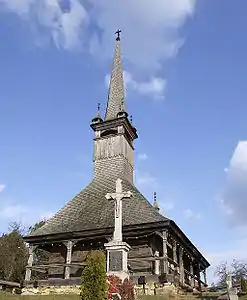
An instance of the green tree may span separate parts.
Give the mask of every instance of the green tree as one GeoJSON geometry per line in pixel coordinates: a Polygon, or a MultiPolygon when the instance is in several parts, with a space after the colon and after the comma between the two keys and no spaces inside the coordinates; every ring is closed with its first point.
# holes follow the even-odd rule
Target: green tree
{"type": "MultiPolygon", "coordinates": [[[[43,265],[47,263],[48,263],[50,256],[50,252],[46,251],[46,250],[41,248],[37,248],[34,252],[34,264],[37,265],[43,265]]],[[[32,280],[43,280],[47,279],[47,275],[46,273],[42,273],[35,270],[33,270],[32,273],[32,280]]],[[[38,229],[45,225],[46,222],[45,219],[34,224],[33,226],[29,227],[28,235],[34,232],[38,229]]]]}
{"type": "Polygon", "coordinates": [[[86,261],[86,265],[83,271],[82,276],[81,295],[83,300],[102,300],[107,299],[107,282],[106,267],[106,263],[105,254],[100,251],[91,251],[87,257],[86,261]]]}
{"type": "Polygon", "coordinates": [[[0,278],[4,280],[10,281],[14,281],[18,282],[24,279],[25,273],[25,268],[27,264],[28,253],[27,248],[23,239],[22,235],[24,230],[21,225],[16,223],[12,223],[10,227],[10,232],[2,235],[0,239],[0,278]]]}
{"type": "Polygon", "coordinates": [[[247,292],[247,283],[243,275],[241,275],[241,288],[242,292],[247,292]]]}
{"type": "Polygon", "coordinates": [[[29,227],[29,229],[28,233],[31,234],[32,233],[43,226],[44,224],[45,226],[46,221],[44,220],[42,220],[36,223],[32,226],[29,227]]]}

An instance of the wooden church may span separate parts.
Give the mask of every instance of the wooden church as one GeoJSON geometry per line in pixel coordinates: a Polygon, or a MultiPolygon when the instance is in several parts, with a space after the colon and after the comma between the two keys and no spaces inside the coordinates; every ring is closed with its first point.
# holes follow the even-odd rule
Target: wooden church
{"type": "Polygon", "coordinates": [[[106,199],[105,194],[115,192],[116,178],[121,178],[123,189],[132,193],[132,197],[123,201],[123,240],[132,247],[128,255],[128,266],[130,274],[135,280],[141,276],[145,276],[151,280],[162,275],[166,281],[172,282],[193,287],[197,285],[206,285],[206,269],[210,266],[208,262],[173,220],[166,217],[159,213],[159,208],[155,197],[153,205],[147,200],[135,186],[133,178],[134,166],[134,140],[138,138],[137,131],[128,116],[126,108],[120,45],[120,37],[118,32],[113,63],[106,112],[103,118],[99,111],[90,124],[94,133],[94,174],[91,182],[61,209],[44,225],[30,235],[25,237],[25,241],[30,245],[30,251],[25,282],[31,282],[33,272],[40,272],[45,274],[44,284],[57,281],[70,284],[79,280],[84,266],[87,253],[93,249],[104,249],[104,244],[112,239],[114,227],[114,203],[106,199]],[[35,261],[35,252],[41,249],[49,252],[49,260],[45,262],[35,261]]]}

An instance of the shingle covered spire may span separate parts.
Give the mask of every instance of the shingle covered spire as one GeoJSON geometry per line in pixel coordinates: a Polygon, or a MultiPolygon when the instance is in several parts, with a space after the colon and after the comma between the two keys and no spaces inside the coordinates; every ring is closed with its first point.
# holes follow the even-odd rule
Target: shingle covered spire
{"type": "Polygon", "coordinates": [[[106,110],[105,119],[106,120],[117,118],[117,115],[120,111],[125,112],[126,110],[125,98],[124,87],[123,75],[122,64],[121,54],[120,39],[120,35],[121,31],[119,30],[115,33],[117,34],[115,51],[111,76],[108,97],[108,101],[106,110]]]}

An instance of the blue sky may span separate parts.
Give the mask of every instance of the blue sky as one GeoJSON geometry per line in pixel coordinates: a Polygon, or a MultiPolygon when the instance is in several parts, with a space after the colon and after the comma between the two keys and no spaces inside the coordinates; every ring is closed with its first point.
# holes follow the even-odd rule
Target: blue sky
{"type": "Polygon", "coordinates": [[[107,99],[107,80],[110,70],[114,48],[114,32],[119,26],[122,30],[122,48],[127,96],[127,106],[140,135],[135,147],[136,184],[150,201],[155,190],[163,213],[172,218],[193,241],[213,265],[209,273],[211,280],[214,267],[222,260],[246,259],[247,237],[245,231],[247,224],[245,213],[247,209],[247,127],[246,74],[247,64],[246,15],[247,1],[231,1],[199,0],[165,0],[147,1],[123,1],[43,0],[39,2],[32,0],[0,0],[0,104],[0,131],[1,135],[0,162],[0,231],[5,231],[12,220],[20,220],[25,224],[30,224],[55,212],[82,189],[92,178],[93,134],[89,126],[99,101],[104,111],[107,99]]]}

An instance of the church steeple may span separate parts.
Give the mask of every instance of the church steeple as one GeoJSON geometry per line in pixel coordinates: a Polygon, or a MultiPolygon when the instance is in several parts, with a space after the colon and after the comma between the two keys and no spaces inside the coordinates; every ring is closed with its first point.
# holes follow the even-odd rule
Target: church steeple
{"type": "Polygon", "coordinates": [[[100,180],[106,176],[111,177],[113,181],[119,178],[126,180],[133,184],[134,157],[134,149],[133,142],[138,137],[136,128],[133,125],[128,118],[125,101],[123,75],[120,48],[120,30],[117,31],[116,45],[108,97],[106,112],[104,120],[102,120],[99,113],[97,115],[92,121],[91,126],[95,133],[94,144],[94,178],[100,180]]]}
{"type": "Polygon", "coordinates": [[[118,117],[118,113],[122,112],[121,113],[121,117],[123,112],[127,117],[125,99],[124,85],[121,54],[120,36],[121,30],[117,30],[115,34],[117,35],[116,40],[116,44],[113,62],[113,66],[112,69],[109,90],[108,95],[108,99],[105,117],[105,120],[108,120],[113,119],[118,117]]]}

